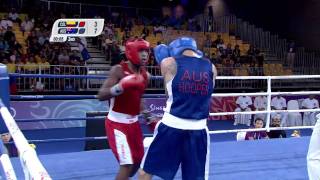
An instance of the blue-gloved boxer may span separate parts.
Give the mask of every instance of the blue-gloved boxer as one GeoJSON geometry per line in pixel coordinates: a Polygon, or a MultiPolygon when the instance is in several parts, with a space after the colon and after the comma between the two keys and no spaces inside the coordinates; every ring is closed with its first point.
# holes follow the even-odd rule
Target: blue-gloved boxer
{"type": "Polygon", "coordinates": [[[169,46],[162,45],[155,48],[155,56],[161,64],[161,72],[164,77],[168,97],[162,120],[157,124],[154,135],[154,139],[145,154],[142,162],[139,179],[142,180],[150,180],[153,174],[167,180],[173,179],[180,165],[182,169],[182,178],[185,180],[201,180],[208,179],[209,165],[209,148],[210,140],[208,132],[206,119],[209,115],[209,111],[211,96],[213,92],[215,78],[217,73],[215,68],[208,59],[203,58],[197,47],[195,40],[188,37],[181,37],[170,43],[169,46]]]}

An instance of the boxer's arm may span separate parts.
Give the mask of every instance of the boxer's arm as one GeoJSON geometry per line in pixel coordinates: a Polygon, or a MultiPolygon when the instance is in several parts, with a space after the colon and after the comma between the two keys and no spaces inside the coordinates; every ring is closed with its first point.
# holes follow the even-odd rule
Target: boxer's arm
{"type": "Polygon", "coordinates": [[[161,73],[164,78],[164,86],[166,94],[167,95],[168,95],[167,92],[166,86],[167,82],[171,81],[176,74],[177,70],[177,66],[174,58],[170,57],[166,58],[161,62],[161,73]]]}
{"type": "Polygon", "coordinates": [[[120,65],[116,65],[112,67],[109,74],[110,74],[109,78],[104,82],[98,93],[97,98],[101,101],[108,100],[113,97],[115,96],[111,93],[110,89],[119,82],[119,81],[123,76],[123,71],[120,65]]]}
{"type": "Polygon", "coordinates": [[[212,65],[213,79],[213,89],[215,86],[215,82],[218,72],[217,74],[217,70],[215,66],[214,65],[213,63],[212,65]]]}

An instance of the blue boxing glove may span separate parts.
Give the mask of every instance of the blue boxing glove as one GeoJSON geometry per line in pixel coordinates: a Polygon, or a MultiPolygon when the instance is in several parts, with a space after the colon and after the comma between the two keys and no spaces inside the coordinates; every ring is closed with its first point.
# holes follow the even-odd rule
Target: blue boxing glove
{"type": "Polygon", "coordinates": [[[154,54],[157,64],[160,65],[162,60],[168,57],[170,57],[169,47],[168,46],[164,44],[159,44],[161,45],[157,45],[154,49],[154,54]]]}

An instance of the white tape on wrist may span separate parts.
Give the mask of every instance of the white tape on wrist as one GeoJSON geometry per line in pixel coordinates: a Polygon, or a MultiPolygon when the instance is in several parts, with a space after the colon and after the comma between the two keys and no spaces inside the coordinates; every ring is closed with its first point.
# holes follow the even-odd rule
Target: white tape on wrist
{"type": "Polygon", "coordinates": [[[113,87],[111,87],[110,91],[111,95],[116,96],[117,96],[123,93],[123,91],[122,87],[118,84],[114,85],[113,87]]]}

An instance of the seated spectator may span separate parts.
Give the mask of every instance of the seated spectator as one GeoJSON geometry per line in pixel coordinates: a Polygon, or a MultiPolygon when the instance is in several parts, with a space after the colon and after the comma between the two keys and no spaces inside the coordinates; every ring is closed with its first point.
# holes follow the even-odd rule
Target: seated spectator
{"type": "Polygon", "coordinates": [[[218,57],[219,55],[222,59],[227,57],[227,55],[225,49],[223,47],[219,47],[218,50],[218,57]]]}
{"type": "Polygon", "coordinates": [[[21,56],[23,54],[22,45],[17,41],[15,36],[11,36],[11,39],[8,43],[10,50],[15,51],[16,51],[18,56],[21,56]]]}
{"type": "Polygon", "coordinates": [[[10,59],[6,64],[5,62],[3,63],[7,65],[8,74],[9,73],[16,73],[16,66],[15,61],[13,61],[10,59]]]}
{"type": "Polygon", "coordinates": [[[7,30],[9,26],[10,27],[12,28],[13,27],[13,23],[12,22],[8,17],[7,15],[4,15],[1,20],[0,25],[3,29],[7,30]]]}
{"type": "Polygon", "coordinates": [[[296,138],[300,138],[301,137],[300,133],[301,134],[299,130],[294,130],[292,134],[291,133],[291,137],[296,138]]]}
{"type": "Polygon", "coordinates": [[[4,40],[3,36],[0,36],[0,52],[8,52],[9,49],[9,45],[8,45],[7,41],[4,40]]]}
{"type": "Polygon", "coordinates": [[[144,27],[141,33],[141,37],[144,39],[146,39],[146,37],[148,37],[150,33],[148,28],[145,26],[144,27]]]}
{"type": "Polygon", "coordinates": [[[287,57],[285,63],[286,66],[292,69],[294,65],[295,55],[296,48],[295,43],[292,39],[288,45],[287,57]]]}
{"type": "MultiPolygon", "coordinates": [[[[276,95],[278,96],[272,98],[271,103],[271,109],[274,110],[286,110],[287,108],[287,106],[286,99],[280,96],[281,95],[276,95]]],[[[288,113],[284,112],[282,112],[281,114],[280,112],[282,123],[281,121],[281,126],[284,126],[285,128],[286,125],[288,113]]]]}
{"type": "Polygon", "coordinates": [[[13,37],[15,37],[15,35],[13,31],[12,32],[12,27],[8,27],[5,33],[4,32],[4,37],[3,37],[6,42],[7,40],[8,44],[13,40],[13,37]]]}
{"type": "Polygon", "coordinates": [[[19,24],[20,26],[21,23],[21,19],[19,19],[19,17],[18,13],[17,13],[15,8],[12,8],[8,15],[8,19],[14,22],[20,23],[19,24]]]}
{"type": "Polygon", "coordinates": [[[17,150],[13,142],[12,144],[10,143],[12,140],[10,133],[3,133],[2,135],[1,133],[1,138],[3,142],[4,144],[5,142],[6,149],[9,156],[10,157],[16,157],[18,155],[17,150]]]}
{"type": "MultiPolygon", "coordinates": [[[[268,135],[267,135],[266,131],[257,131],[253,132],[247,132],[246,135],[245,140],[255,140],[264,139],[268,139],[268,135]]],[[[254,123],[254,127],[255,129],[262,128],[263,128],[264,124],[262,119],[258,118],[256,119],[255,119],[254,123]]]]}
{"type": "Polygon", "coordinates": [[[233,74],[233,61],[229,58],[231,57],[226,57],[228,58],[224,59],[222,63],[223,67],[222,75],[228,76],[232,76],[233,74]]]}
{"type": "Polygon", "coordinates": [[[240,47],[239,45],[235,45],[235,47],[232,53],[232,57],[235,59],[236,59],[240,58],[241,54],[240,47]]]}
{"type": "MultiPolygon", "coordinates": [[[[302,104],[302,108],[305,109],[315,109],[319,108],[319,103],[317,99],[315,99],[315,95],[309,95],[309,97],[303,100],[302,104]]],[[[316,117],[317,112],[304,112],[303,119],[303,126],[314,126],[317,120],[316,117]]]]}
{"type": "MultiPolygon", "coordinates": [[[[255,97],[253,105],[254,105],[254,110],[257,111],[265,111],[267,107],[267,97],[265,96],[259,96],[255,97]]],[[[254,119],[255,119],[259,118],[264,120],[264,123],[266,123],[266,114],[256,114],[254,115],[254,119]]],[[[262,90],[261,92],[263,92],[262,90]]]]}
{"type": "Polygon", "coordinates": [[[50,64],[45,57],[41,57],[41,62],[36,63],[40,66],[41,66],[41,71],[42,69],[43,73],[48,73],[48,72],[50,68],[50,64]]]}
{"type": "Polygon", "coordinates": [[[28,16],[26,16],[25,19],[21,24],[21,30],[23,34],[23,37],[25,32],[29,32],[33,29],[34,25],[33,21],[28,18],[28,16]]]}
{"type": "Polygon", "coordinates": [[[206,35],[206,38],[204,42],[204,47],[209,48],[213,47],[212,46],[212,41],[210,35],[206,35]]]}
{"type": "MultiPolygon", "coordinates": [[[[235,110],[235,112],[240,112],[251,111],[250,105],[251,107],[252,103],[252,99],[248,96],[239,96],[236,101],[237,107],[235,110]]],[[[251,125],[251,116],[250,114],[246,114],[242,115],[243,114],[236,114],[238,115],[234,115],[234,125],[243,124],[249,126],[251,125]]]]}
{"type": "Polygon", "coordinates": [[[217,57],[218,56],[214,53],[212,53],[210,57],[210,59],[211,63],[216,64],[220,64],[223,62],[218,62],[217,57]]]}
{"type": "MultiPolygon", "coordinates": [[[[273,130],[269,132],[267,132],[269,138],[286,138],[287,136],[286,137],[286,132],[283,130],[273,130]]],[[[279,114],[277,114],[273,116],[271,122],[270,127],[281,127],[281,115],[279,114]]]]}
{"type": "Polygon", "coordinates": [[[232,47],[230,43],[229,44],[228,42],[227,47],[225,50],[225,53],[228,57],[228,55],[231,56],[232,56],[233,52],[232,47]]]}
{"type": "Polygon", "coordinates": [[[155,34],[161,33],[159,34],[163,34],[163,33],[165,30],[164,26],[163,26],[159,24],[157,24],[157,25],[153,27],[153,33],[155,37],[157,35],[155,34]]]}
{"type": "Polygon", "coordinates": [[[63,50],[62,52],[58,57],[59,64],[65,64],[66,61],[67,63],[70,59],[69,55],[67,50],[63,50]]]}
{"type": "Polygon", "coordinates": [[[111,55],[111,47],[114,41],[113,36],[114,35],[108,35],[110,36],[106,39],[104,44],[106,56],[108,61],[109,59],[110,61],[111,55]]]}
{"type": "Polygon", "coordinates": [[[42,48],[36,37],[33,37],[31,43],[29,45],[28,49],[28,53],[33,54],[39,54],[42,48]]]}
{"type": "Polygon", "coordinates": [[[213,43],[213,47],[215,47],[219,48],[219,47],[224,45],[224,43],[223,38],[222,40],[220,33],[217,37],[217,38],[213,43]]]}
{"type": "Polygon", "coordinates": [[[81,59],[78,51],[76,50],[72,50],[72,54],[70,56],[70,58],[69,58],[72,65],[80,65],[80,63],[81,59]]]}
{"type": "Polygon", "coordinates": [[[258,75],[258,71],[259,71],[255,60],[251,61],[251,62],[249,66],[249,75],[252,76],[257,76],[258,75]]]}

